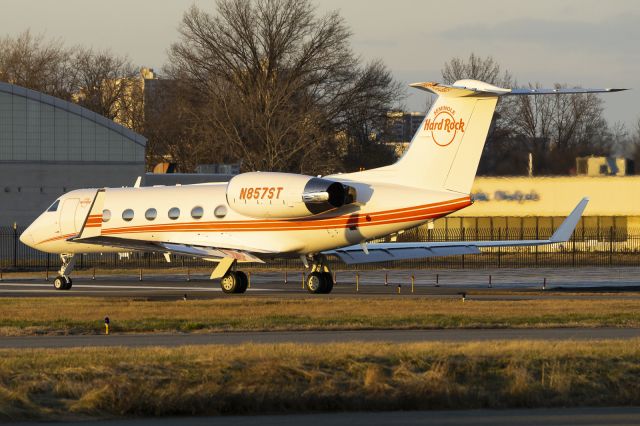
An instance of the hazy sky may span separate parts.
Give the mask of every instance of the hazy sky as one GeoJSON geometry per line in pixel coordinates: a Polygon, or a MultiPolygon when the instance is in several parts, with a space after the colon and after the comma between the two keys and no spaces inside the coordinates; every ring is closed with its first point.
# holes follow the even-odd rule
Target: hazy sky
{"type": "MultiPolygon", "coordinates": [[[[482,56],[491,55],[521,83],[536,82],[548,85],[558,82],[587,87],[628,87],[636,90],[602,96],[605,100],[605,113],[610,122],[621,121],[632,128],[640,114],[640,0],[540,0],[528,2],[495,0],[454,2],[415,0],[317,0],[318,14],[338,9],[353,31],[352,47],[365,60],[381,58],[401,82],[408,83],[418,81],[440,81],[442,64],[454,56],[467,57],[472,51],[482,56]]],[[[212,0],[1,0],[2,10],[0,17],[0,34],[16,35],[29,27],[35,33],[43,33],[48,37],[59,38],[68,45],[80,44],[111,49],[118,54],[127,54],[134,63],[160,69],[166,59],[166,49],[178,36],[176,29],[184,11],[192,4],[212,12],[216,9],[212,0]]],[[[425,103],[425,94],[408,91],[407,108],[420,110],[425,103]]]]}

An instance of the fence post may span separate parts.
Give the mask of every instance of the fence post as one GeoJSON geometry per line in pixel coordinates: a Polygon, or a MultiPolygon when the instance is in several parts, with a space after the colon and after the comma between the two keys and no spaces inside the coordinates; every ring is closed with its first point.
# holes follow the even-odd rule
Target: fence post
{"type": "MultiPolygon", "coordinates": [[[[501,248],[502,247],[498,246],[498,268],[502,267],[501,266],[501,248]]],[[[498,241],[500,241],[502,240],[502,236],[501,229],[503,228],[498,228],[498,241]]]]}
{"type": "Polygon", "coordinates": [[[613,241],[614,229],[612,225],[610,228],[609,238],[610,236],[609,253],[609,266],[612,266],[613,248],[613,241]]]}
{"type": "MultiPolygon", "coordinates": [[[[463,226],[461,229],[461,240],[464,241],[465,241],[465,229],[463,226]]],[[[465,267],[465,255],[462,255],[462,269],[466,268],[465,267]]]]}
{"type": "Polygon", "coordinates": [[[17,225],[15,221],[13,224],[13,268],[16,269],[17,267],[17,244],[18,242],[17,225]]]}

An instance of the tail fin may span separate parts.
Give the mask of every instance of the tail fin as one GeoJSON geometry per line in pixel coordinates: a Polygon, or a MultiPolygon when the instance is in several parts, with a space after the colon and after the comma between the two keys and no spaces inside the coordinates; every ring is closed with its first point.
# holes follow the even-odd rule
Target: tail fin
{"type": "Polygon", "coordinates": [[[472,186],[497,102],[500,96],[509,95],[528,95],[607,92],[616,91],[622,89],[504,89],[477,80],[458,80],[452,86],[429,82],[410,84],[413,87],[436,94],[438,98],[428,113],[403,156],[393,165],[352,174],[352,178],[415,186],[423,189],[444,190],[469,194],[472,186]]]}
{"type": "Polygon", "coordinates": [[[440,95],[426,116],[420,128],[415,134],[409,147],[401,159],[393,167],[400,173],[411,175],[405,177],[420,187],[439,190],[443,189],[468,194],[472,185],[498,98],[498,93],[505,90],[478,82],[485,88],[495,90],[482,92],[468,89],[429,83],[418,83],[411,86],[440,95]]]}

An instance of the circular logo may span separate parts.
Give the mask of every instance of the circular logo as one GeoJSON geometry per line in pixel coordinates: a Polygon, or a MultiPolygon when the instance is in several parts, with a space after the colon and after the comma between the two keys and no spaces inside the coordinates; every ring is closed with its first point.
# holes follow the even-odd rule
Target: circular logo
{"type": "Polygon", "coordinates": [[[431,134],[433,139],[436,144],[443,147],[447,146],[453,142],[457,133],[457,129],[455,125],[450,127],[454,127],[452,132],[449,128],[450,123],[455,123],[455,119],[451,113],[447,111],[441,111],[434,117],[433,122],[437,123],[441,121],[443,129],[431,130],[431,134]]]}

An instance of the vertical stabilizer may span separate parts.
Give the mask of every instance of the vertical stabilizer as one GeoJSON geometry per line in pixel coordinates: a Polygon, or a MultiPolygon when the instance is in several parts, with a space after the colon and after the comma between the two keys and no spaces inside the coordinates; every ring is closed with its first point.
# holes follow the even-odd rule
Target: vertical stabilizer
{"type": "Polygon", "coordinates": [[[439,191],[450,191],[469,194],[472,186],[498,99],[502,96],[520,96],[553,95],[615,92],[626,89],[584,89],[580,88],[528,89],[506,89],[476,80],[460,80],[451,85],[445,85],[431,82],[410,84],[411,86],[438,95],[436,101],[428,113],[403,156],[394,164],[388,166],[340,176],[340,177],[360,181],[389,183],[439,191]]]}
{"type": "Polygon", "coordinates": [[[471,80],[458,81],[452,86],[442,85],[435,83],[415,83],[410,86],[436,94],[438,97],[419,128],[403,156],[393,165],[352,174],[351,178],[414,186],[422,189],[443,190],[458,192],[466,194],[470,192],[496,105],[499,96],[510,90],[471,80]]]}

